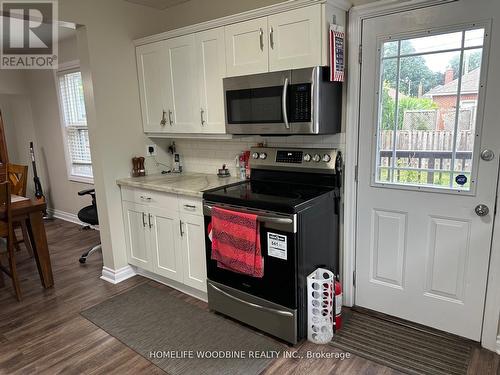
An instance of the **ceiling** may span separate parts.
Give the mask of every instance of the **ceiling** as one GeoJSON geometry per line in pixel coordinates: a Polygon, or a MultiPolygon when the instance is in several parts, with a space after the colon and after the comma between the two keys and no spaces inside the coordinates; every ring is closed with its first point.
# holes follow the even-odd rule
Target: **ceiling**
{"type": "Polygon", "coordinates": [[[190,1],[188,0],[124,0],[133,3],[150,7],[162,10],[166,9],[185,2],[190,1]]]}
{"type": "MultiPolygon", "coordinates": [[[[162,10],[172,7],[176,5],[190,1],[191,0],[124,0],[126,1],[137,4],[154,8],[162,10]]],[[[354,5],[360,5],[372,2],[379,1],[377,0],[349,0],[354,5]]],[[[231,1],[237,1],[233,0],[231,1]]]]}

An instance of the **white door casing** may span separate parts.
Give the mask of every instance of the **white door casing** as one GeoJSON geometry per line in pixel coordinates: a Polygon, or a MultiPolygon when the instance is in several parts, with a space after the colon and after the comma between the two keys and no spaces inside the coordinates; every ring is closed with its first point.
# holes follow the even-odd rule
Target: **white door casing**
{"type": "Polygon", "coordinates": [[[462,1],[430,8],[372,18],[363,22],[363,62],[361,70],[359,150],[357,230],[356,247],[356,304],[427,325],[476,340],[480,339],[490,248],[500,145],[500,133],[496,123],[500,115],[495,99],[500,83],[500,75],[495,65],[499,60],[500,50],[489,42],[494,37],[489,30],[490,20],[500,20],[500,9],[496,3],[484,1],[462,1]],[[474,156],[473,160],[478,163],[468,179],[474,181],[470,192],[429,189],[424,185],[411,188],[377,182],[374,175],[377,134],[379,75],[377,63],[380,59],[378,48],[389,36],[396,40],[483,26],[486,32],[479,90],[474,156]],[[497,155],[493,161],[479,161],[479,149],[492,149],[497,155]],[[478,217],[473,209],[479,204],[485,204],[492,210],[488,216],[478,217]],[[488,94],[486,95],[486,76],[488,76],[488,94]]]}
{"type": "Polygon", "coordinates": [[[196,108],[196,114],[200,119],[201,132],[214,134],[218,133],[225,134],[225,121],[223,95],[223,79],[226,73],[226,64],[224,34],[224,27],[219,28],[197,33],[195,36],[195,40],[197,71],[198,89],[200,101],[200,109],[196,108]]]}
{"type": "Polygon", "coordinates": [[[322,30],[321,13],[321,4],[290,11],[269,16],[268,20],[269,28],[269,71],[275,71],[310,66],[321,65],[321,54],[322,50],[321,37],[322,30]]]}

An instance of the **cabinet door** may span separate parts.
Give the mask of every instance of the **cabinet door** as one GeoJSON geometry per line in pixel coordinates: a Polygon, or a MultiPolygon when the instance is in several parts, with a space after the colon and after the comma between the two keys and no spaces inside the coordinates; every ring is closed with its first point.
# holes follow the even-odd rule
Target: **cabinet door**
{"type": "Polygon", "coordinates": [[[199,112],[194,110],[199,102],[196,70],[194,34],[166,40],[166,45],[168,60],[168,69],[169,73],[168,80],[169,89],[172,97],[171,120],[170,131],[177,133],[187,133],[200,132],[199,112]]]}
{"type": "Polygon", "coordinates": [[[197,109],[201,127],[201,132],[206,133],[225,133],[225,122],[223,92],[223,81],[226,71],[224,34],[224,27],[214,29],[205,31],[196,34],[195,38],[197,58],[196,58],[198,69],[198,81],[200,101],[200,108],[197,109]]]}
{"type": "Polygon", "coordinates": [[[269,54],[269,71],[277,71],[321,65],[321,49],[322,45],[321,30],[321,4],[299,9],[273,15],[268,17],[270,45],[269,54]]]}
{"type": "Polygon", "coordinates": [[[183,263],[180,251],[180,224],[179,215],[177,211],[153,207],[151,207],[148,225],[151,231],[151,246],[154,262],[154,272],[163,276],[179,282],[183,282],[183,263]]]}
{"type": "Polygon", "coordinates": [[[181,213],[182,231],[181,245],[183,262],[184,278],[184,284],[200,290],[206,292],[206,270],[205,247],[204,220],[203,216],[194,215],[181,213]]]}
{"type": "Polygon", "coordinates": [[[225,31],[226,55],[227,76],[234,76],[268,72],[268,45],[267,22],[267,17],[263,17],[258,19],[242,22],[226,26],[225,31]]]}
{"type": "Polygon", "coordinates": [[[168,72],[166,68],[166,51],[164,47],[164,42],[158,42],[136,47],[136,52],[139,86],[143,127],[145,132],[161,132],[165,129],[169,106],[168,81],[168,72]]]}
{"type": "Polygon", "coordinates": [[[147,206],[135,203],[123,201],[123,210],[128,261],[131,264],[149,271],[153,271],[153,265],[149,241],[149,229],[147,226],[147,206]]]}

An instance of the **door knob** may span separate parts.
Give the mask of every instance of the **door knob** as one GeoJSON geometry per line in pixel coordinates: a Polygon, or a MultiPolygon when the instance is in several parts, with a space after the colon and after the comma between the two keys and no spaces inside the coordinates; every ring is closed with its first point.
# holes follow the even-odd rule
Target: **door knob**
{"type": "Polygon", "coordinates": [[[485,161],[490,161],[494,159],[494,155],[495,156],[493,151],[489,149],[484,149],[481,153],[481,159],[485,161]]]}
{"type": "Polygon", "coordinates": [[[482,204],[480,204],[475,207],[475,212],[478,216],[482,217],[488,215],[489,211],[489,209],[486,205],[482,204]]]}

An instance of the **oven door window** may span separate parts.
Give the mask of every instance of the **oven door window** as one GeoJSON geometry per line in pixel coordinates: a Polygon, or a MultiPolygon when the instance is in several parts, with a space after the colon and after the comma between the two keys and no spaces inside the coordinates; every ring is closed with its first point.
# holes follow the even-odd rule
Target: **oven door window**
{"type": "Polygon", "coordinates": [[[271,87],[237,90],[231,90],[226,92],[227,120],[228,124],[252,124],[283,123],[282,104],[282,98],[283,86],[273,86],[271,87]]]}

